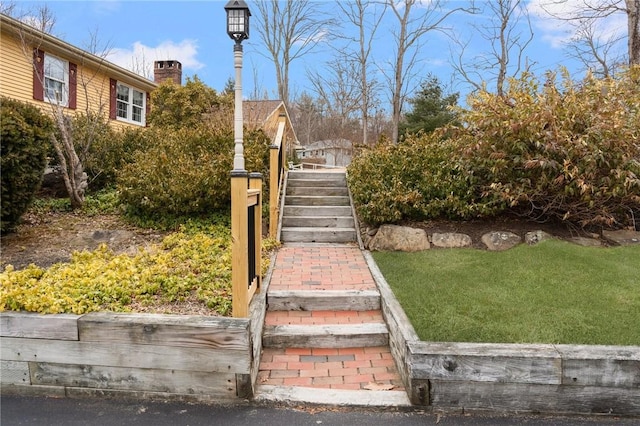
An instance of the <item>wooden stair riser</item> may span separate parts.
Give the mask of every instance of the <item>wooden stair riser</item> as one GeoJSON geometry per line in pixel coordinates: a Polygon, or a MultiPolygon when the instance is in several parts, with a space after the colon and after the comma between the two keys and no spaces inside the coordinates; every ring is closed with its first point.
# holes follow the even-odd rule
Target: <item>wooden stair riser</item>
{"type": "Polygon", "coordinates": [[[287,186],[287,196],[323,196],[328,197],[335,196],[348,197],[348,191],[346,187],[329,187],[301,186],[297,187],[287,186]]]}
{"type": "Polygon", "coordinates": [[[263,347],[270,348],[340,348],[385,346],[389,344],[389,336],[385,323],[368,323],[366,324],[338,325],[310,325],[306,326],[292,325],[266,326],[263,335],[263,347]]]}
{"type": "Polygon", "coordinates": [[[321,179],[317,180],[313,179],[292,179],[290,177],[287,184],[287,188],[292,187],[304,187],[327,188],[346,188],[346,179],[335,179],[331,180],[321,179]]]}
{"type": "Polygon", "coordinates": [[[299,216],[306,217],[341,217],[352,216],[352,211],[350,206],[296,206],[284,205],[283,217],[299,216]]]}
{"type": "Polygon", "coordinates": [[[362,311],[381,310],[380,293],[373,290],[346,290],[342,291],[320,290],[305,290],[303,291],[273,291],[268,293],[268,306],[270,311],[324,311],[328,310],[339,311],[362,311]]]}
{"type": "Polygon", "coordinates": [[[336,243],[355,242],[357,237],[355,229],[349,228],[304,228],[300,227],[288,228],[282,227],[281,240],[285,242],[316,243],[336,243]]]}
{"type": "Polygon", "coordinates": [[[283,216],[282,227],[307,227],[330,228],[355,228],[355,222],[353,217],[322,217],[300,216],[288,216],[284,217],[283,216]]]}
{"type": "Polygon", "coordinates": [[[314,206],[350,206],[350,201],[348,196],[296,196],[288,195],[285,199],[285,205],[314,206]]]}
{"type": "Polygon", "coordinates": [[[346,180],[346,172],[333,172],[311,171],[294,171],[288,171],[289,179],[302,180],[346,180]]]}

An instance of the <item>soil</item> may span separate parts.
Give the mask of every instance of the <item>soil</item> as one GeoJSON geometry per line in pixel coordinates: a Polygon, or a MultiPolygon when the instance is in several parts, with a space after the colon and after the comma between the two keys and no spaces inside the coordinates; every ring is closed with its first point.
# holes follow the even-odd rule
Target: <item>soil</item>
{"type": "Polygon", "coordinates": [[[31,264],[45,268],[60,262],[68,262],[74,251],[93,250],[103,243],[116,253],[136,253],[138,249],[148,247],[161,241],[166,234],[155,230],[137,228],[128,224],[116,215],[98,215],[90,216],[68,212],[43,213],[42,214],[26,213],[16,231],[2,236],[0,240],[1,254],[0,266],[3,268],[10,263],[16,269],[22,269],[31,264]]]}

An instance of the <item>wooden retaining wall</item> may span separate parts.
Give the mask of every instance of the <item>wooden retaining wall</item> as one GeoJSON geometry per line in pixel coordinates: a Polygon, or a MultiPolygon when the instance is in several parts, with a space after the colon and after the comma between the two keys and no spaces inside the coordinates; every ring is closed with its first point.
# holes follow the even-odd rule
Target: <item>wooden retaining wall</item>
{"type": "MultiPolygon", "coordinates": [[[[251,318],[244,319],[196,316],[141,314],[91,313],[84,315],[44,315],[16,312],[2,312],[0,316],[0,362],[2,393],[59,396],[95,395],[134,398],[174,399],[192,401],[229,401],[252,397],[261,348],[262,320],[251,318]]],[[[252,313],[263,311],[258,305],[265,302],[263,296],[252,302],[252,313]]]]}
{"type": "Polygon", "coordinates": [[[435,410],[483,410],[515,412],[590,414],[606,414],[622,416],[640,416],[640,346],[534,345],[421,342],[369,253],[364,253],[381,293],[383,314],[389,327],[391,350],[412,404],[429,407],[435,410]]]}

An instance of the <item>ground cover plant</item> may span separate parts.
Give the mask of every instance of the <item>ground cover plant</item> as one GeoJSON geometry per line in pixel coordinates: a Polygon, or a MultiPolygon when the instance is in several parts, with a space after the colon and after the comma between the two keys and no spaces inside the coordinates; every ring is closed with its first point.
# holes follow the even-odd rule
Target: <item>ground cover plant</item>
{"type": "Polygon", "coordinates": [[[432,250],[415,253],[385,252],[373,252],[374,258],[421,339],[427,341],[617,345],[640,345],[640,246],[605,248],[583,247],[553,239],[534,246],[521,245],[504,253],[469,249],[432,250]]]}
{"type": "MultiPolygon", "coordinates": [[[[231,240],[228,220],[222,220],[215,223],[189,222],[164,238],[161,243],[149,249],[139,251],[136,255],[116,254],[104,245],[93,251],[74,252],[71,262],[57,263],[46,269],[32,265],[17,271],[9,264],[0,275],[0,310],[20,310],[43,313],[70,313],[81,314],[93,311],[138,312],[195,313],[228,316],[231,312],[231,240]]],[[[262,269],[263,276],[269,264],[269,251],[276,244],[271,240],[265,240],[264,245],[262,269]]]]}

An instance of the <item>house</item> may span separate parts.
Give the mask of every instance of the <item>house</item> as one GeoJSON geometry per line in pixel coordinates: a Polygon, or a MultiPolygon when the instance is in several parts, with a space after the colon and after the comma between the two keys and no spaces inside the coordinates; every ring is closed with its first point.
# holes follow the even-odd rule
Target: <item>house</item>
{"type": "MultiPolygon", "coordinates": [[[[65,114],[78,112],[103,114],[108,116],[110,124],[117,126],[145,126],[150,104],[150,93],[157,87],[157,83],[105,60],[105,59],[81,49],[8,16],[0,14],[0,95],[34,104],[46,112],[52,112],[57,108],[62,108],[65,114]]],[[[175,80],[176,74],[181,72],[181,64],[176,61],[159,61],[154,64],[154,73],[157,78],[170,78],[175,80]]]]}
{"type": "Polygon", "coordinates": [[[296,145],[298,145],[298,141],[293,128],[289,114],[283,101],[279,100],[247,100],[243,102],[243,119],[245,126],[249,129],[261,128],[267,135],[271,139],[273,139],[277,131],[280,116],[286,117],[286,132],[285,137],[296,145]]]}
{"type": "Polygon", "coordinates": [[[301,148],[297,149],[297,158],[303,163],[320,164],[331,167],[345,167],[349,165],[353,156],[353,143],[345,139],[338,139],[334,140],[327,140],[317,141],[301,148]]]}

